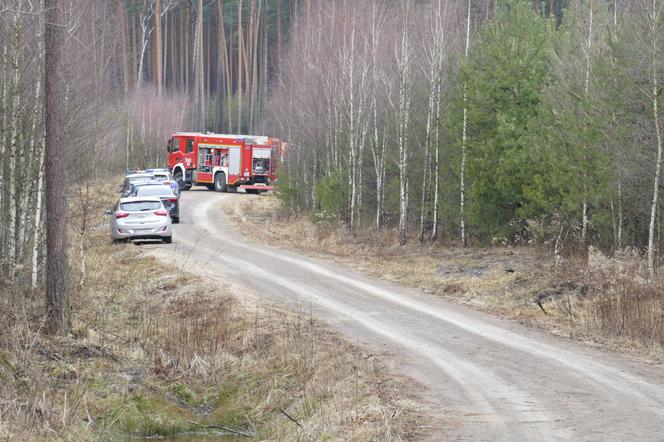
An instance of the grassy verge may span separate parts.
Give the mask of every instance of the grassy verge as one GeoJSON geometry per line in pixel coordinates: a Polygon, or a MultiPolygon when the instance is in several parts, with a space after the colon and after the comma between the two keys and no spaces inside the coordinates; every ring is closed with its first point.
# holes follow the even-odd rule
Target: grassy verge
{"type": "Polygon", "coordinates": [[[370,275],[424,290],[437,296],[544,329],[554,334],[579,340],[590,344],[657,360],[664,360],[664,326],[660,316],[664,306],[664,281],[648,282],[642,258],[633,251],[627,251],[610,258],[591,248],[588,258],[572,258],[555,265],[547,251],[534,247],[516,247],[464,248],[442,244],[419,244],[416,238],[412,238],[407,246],[399,247],[395,231],[362,230],[351,236],[345,227],[313,222],[306,216],[284,218],[280,213],[278,200],[273,195],[264,195],[259,198],[237,198],[228,212],[242,233],[260,242],[297,250],[309,255],[332,260],[370,275]]]}
{"type": "MultiPolygon", "coordinates": [[[[55,338],[42,334],[43,306],[40,291],[21,290],[23,307],[9,305],[9,293],[0,293],[0,439],[23,440],[125,440],[129,438],[158,438],[188,440],[238,438],[268,440],[405,440],[418,437],[423,420],[416,412],[414,403],[404,394],[406,381],[388,374],[379,360],[364,354],[308,317],[265,307],[251,311],[235,300],[232,288],[200,280],[147,254],[145,246],[109,244],[106,218],[91,216],[83,236],[81,224],[72,225],[71,270],[72,332],[69,337],[55,338]]],[[[116,196],[109,190],[107,197],[83,199],[99,213],[116,196]]]]}

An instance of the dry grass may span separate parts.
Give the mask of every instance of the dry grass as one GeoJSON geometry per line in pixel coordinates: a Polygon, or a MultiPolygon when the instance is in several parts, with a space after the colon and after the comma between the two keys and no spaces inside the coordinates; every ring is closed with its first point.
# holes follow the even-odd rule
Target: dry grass
{"type": "Polygon", "coordinates": [[[246,235],[258,241],[296,250],[309,255],[332,260],[370,275],[424,290],[437,296],[544,329],[554,334],[609,348],[655,359],[664,359],[664,281],[653,284],[647,282],[642,258],[635,252],[619,254],[612,259],[592,249],[587,257],[573,257],[556,266],[546,251],[533,247],[494,247],[483,249],[464,249],[450,244],[422,245],[413,237],[407,246],[399,247],[395,231],[362,230],[351,236],[345,227],[313,222],[305,216],[282,218],[277,199],[272,195],[264,195],[258,198],[237,198],[235,205],[228,210],[230,216],[241,222],[234,223],[246,235]]]}
{"type": "MultiPolygon", "coordinates": [[[[72,335],[60,339],[41,334],[43,305],[40,293],[24,293],[25,307],[19,315],[7,302],[9,293],[1,293],[0,320],[0,440],[122,440],[132,437],[199,438],[243,435],[262,440],[405,440],[417,437],[417,425],[422,423],[413,403],[403,392],[406,381],[389,375],[378,359],[365,355],[307,316],[266,308],[250,311],[233,298],[233,288],[203,282],[146,254],[142,248],[132,244],[113,246],[107,238],[107,220],[94,215],[85,237],[72,237],[72,335]]],[[[93,202],[99,208],[109,206],[106,200],[93,202]]]]}

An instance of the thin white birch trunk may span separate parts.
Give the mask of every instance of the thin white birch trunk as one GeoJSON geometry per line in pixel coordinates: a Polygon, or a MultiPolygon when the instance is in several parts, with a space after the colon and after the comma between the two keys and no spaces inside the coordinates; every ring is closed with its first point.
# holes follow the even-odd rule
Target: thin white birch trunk
{"type": "MultiPolygon", "coordinates": [[[[14,284],[17,270],[17,242],[18,238],[17,231],[18,200],[17,177],[17,158],[21,133],[19,128],[20,122],[21,95],[20,91],[21,75],[19,63],[20,62],[21,24],[19,12],[15,12],[12,43],[12,53],[11,66],[12,72],[12,109],[10,126],[11,131],[8,185],[9,189],[9,221],[7,229],[9,235],[8,240],[8,257],[9,269],[12,276],[11,283],[14,284]]],[[[17,11],[21,10],[22,3],[20,0],[17,6],[17,11]]],[[[13,301],[18,303],[19,299],[16,296],[13,301]]],[[[12,294],[16,295],[15,289],[12,294]]]]}
{"type": "Polygon", "coordinates": [[[348,176],[350,191],[350,229],[352,233],[355,226],[356,181],[357,165],[356,150],[355,91],[354,77],[355,59],[355,30],[353,26],[350,37],[350,48],[346,48],[346,70],[345,74],[347,77],[348,102],[349,110],[348,120],[349,128],[348,135],[349,139],[350,167],[348,176]]]}
{"type": "MultiPolygon", "coordinates": [[[[41,154],[41,149],[36,147],[36,140],[41,140],[43,131],[38,128],[38,124],[41,120],[41,109],[42,105],[41,88],[41,68],[35,84],[35,91],[32,126],[30,136],[29,151],[33,153],[31,162],[41,154]]],[[[26,245],[28,218],[25,214],[27,214],[30,197],[33,191],[33,181],[31,178],[28,185],[29,191],[22,192],[21,201],[21,211],[24,215],[19,218],[19,245],[20,247],[19,256],[24,256],[23,252],[26,245]]],[[[37,38],[38,40],[38,60],[41,65],[42,56],[41,37],[38,32],[37,38]]],[[[25,164],[25,170],[33,171],[35,166],[25,164]]],[[[34,176],[31,172],[29,176],[34,176]]]]}
{"type": "Polygon", "coordinates": [[[397,50],[397,62],[399,73],[399,109],[398,120],[399,176],[399,222],[398,229],[400,245],[405,245],[407,241],[407,224],[409,191],[408,168],[409,152],[408,153],[411,94],[411,87],[410,56],[412,52],[409,39],[409,12],[410,4],[404,5],[403,25],[400,46],[397,50]]]}
{"type": "MultiPolygon", "coordinates": [[[[467,245],[465,213],[466,197],[466,179],[465,175],[466,163],[466,157],[467,129],[468,121],[467,114],[468,88],[467,84],[464,84],[463,89],[463,115],[462,138],[461,156],[460,179],[460,207],[461,229],[461,240],[464,247],[467,245]]],[[[471,12],[471,4],[472,0],[468,0],[467,6],[466,29],[464,57],[467,61],[469,54],[470,36],[471,12]]]]}
{"type": "Polygon", "coordinates": [[[432,228],[431,239],[435,240],[437,233],[439,194],[439,154],[438,137],[440,110],[440,96],[443,52],[444,32],[442,20],[442,0],[438,0],[433,15],[430,29],[432,46],[428,54],[429,62],[429,76],[430,90],[426,124],[425,163],[425,170],[422,191],[420,230],[420,241],[424,242],[425,230],[425,213],[426,191],[430,183],[430,174],[434,174],[434,198],[432,210],[432,228]],[[433,172],[431,168],[429,161],[433,161],[433,172]],[[432,148],[435,152],[431,155],[432,148]]]}
{"type": "Polygon", "coordinates": [[[657,0],[653,0],[652,5],[653,7],[651,15],[652,49],[653,50],[651,64],[652,62],[652,105],[654,129],[656,134],[657,148],[657,158],[655,166],[655,174],[653,196],[651,208],[648,245],[648,268],[651,279],[655,278],[655,227],[657,215],[657,208],[659,196],[659,191],[663,150],[661,128],[659,118],[659,112],[658,95],[660,90],[658,75],[658,54],[659,44],[657,35],[661,9],[657,9],[657,0]]]}
{"type": "MultiPolygon", "coordinates": [[[[593,32],[593,2],[589,1],[589,8],[588,33],[587,45],[584,93],[586,99],[589,99],[589,91],[590,73],[592,66],[592,54],[593,32]]],[[[582,218],[582,243],[585,244],[586,240],[589,221],[588,214],[588,200],[587,177],[587,173],[584,168],[583,179],[583,195],[582,218]]],[[[584,144],[584,152],[587,148],[584,144]]]]}
{"type": "MultiPolygon", "coordinates": [[[[5,158],[6,152],[6,141],[8,122],[8,102],[9,78],[7,66],[8,54],[8,47],[4,43],[3,48],[2,67],[3,71],[2,94],[2,117],[0,131],[0,158],[5,158]]],[[[4,225],[6,216],[7,208],[7,201],[5,198],[5,180],[4,167],[0,167],[0,224],[4,225]]],[[[7,235],[6,229],[0,229],[0,251],[4,257],[0,259],[4,272],[4,267],[7,263],[6,257],[7,235]]]]}
{"type": "Polygon", "coordinates": [[[374,2],[372,11],[371,34],[371,59],[372,87],[371,102],[372,112],[373,134],[371,145],[371,150],[376,182],[376,204],[375,225],[376,229],[382,227],[383,201],[383,187],[385,171],[385,136],[380,143],[378,119],[378,107],[377,98],[380,81],[379,75],[377,70],[378,64],[377,60],[379,40],[381,35],[383,21],[382,16],[376,9],[377,5],[374,2]]]}
{"type": "Polygon", "coordinates": [[[43,204],[44,182],[44,171],[45,153],[43,131],[40,136],[40,155],[38,175],[37,194],[37,198],[35,210],[34,229],[34,236],[32,248],[32,260],[31,285],[33,290],[37,288],[38,284],[38,279],[40,271],[39,251],[43,236],[43,227],[42,216],[43,204]]]}

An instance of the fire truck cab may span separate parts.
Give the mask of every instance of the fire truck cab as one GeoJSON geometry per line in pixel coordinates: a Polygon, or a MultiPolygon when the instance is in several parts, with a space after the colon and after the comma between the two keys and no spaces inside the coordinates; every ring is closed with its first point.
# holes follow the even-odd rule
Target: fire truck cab
{"type": "Polygon", "coordinates": [[[272,183],[276,181],[276,164],[281,147],[279,140],[262,136],[230,135],[177,132],[172,135],[168,143],[168,165],[181,190],[188,190],[194,185],[201,185],[220,192],[234,192],[241,187],[248,193],[260,193],[273,189],[272,183]]]}

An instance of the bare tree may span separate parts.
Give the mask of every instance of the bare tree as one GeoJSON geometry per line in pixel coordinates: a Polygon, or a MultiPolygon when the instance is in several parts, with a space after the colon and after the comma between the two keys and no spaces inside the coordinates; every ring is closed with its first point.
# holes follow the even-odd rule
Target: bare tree
{"type": "Polygon", "coordinates": [[[412,80],[411,67],[411,58],[413,51],[410,41],[409,26],[410,3],[408,0],[402,7],[402,31],[395,50],[395,55],[399,81],[398,106],[398,120],[397,139],[399,154],[398,166],[399,170],[399,223],[398,228],[400,245],[405,245],[407,241],[408,202],[409,196],[409,178],[408,174],[409,164],[409,150],[408,152],[412,80]]]}
{"type": "MultiPolygon", "coordinates": [[[[467,145],[468,107],[467,103],[468,99],[468,89],[467,84],[463,84],[463,116],[462,135],[461,156],[460,179],[460,212],[461,234],[461,240],[464,246],[467,246],[466,225],[465,215],[466,207],[466,157],[467,145]]],[[[467,5],[466,25],[464,58],[467,60],[469,55],[470,39],[471,13],[471,6],[472,0],[468,0],[467,5]]]]}
{"type": "MultiPolygon", "coordinates": [[[[593,33],[593,2],[591,0],[589,4],[588,13],[588,30],[587,47],[585,52],[586,56],[586,65],[584,87],[584,94],[587,100],[589,96],[590,75],[592,67],[593,33]]],[[[583,180],[583,192],[582,215],[582,226],[581,241],[584,245],[586,243],[586,239],[589,221],[588,216],[588,201],[587,174],[584,173],[583,180]]],[[[584,145],[584,150],[587,148],[584,145]]]]}
{"type": "Polygon", "coordinates": [[[651,99],[652,103],[652,111],[653,123],[657,148],[657,155],[655,165],[654,186],[650,217],[650,221],[648,235],[648,267],[651,278],[655,277],[655,229],[659,196],[659,192],[663,151],[662,134],[662,128],[660,122],[659,110],[660,80],[659,81],[661,59],[659,35],[661,31],[661,20],[664,3],[660,0],[652,0],[652,6],[649,16],[649,20],[648,24],[652,49],[651,57],[652,91],[651,99]]]}
{"type": "MultiPolygon", "coordinates": [[[[425,73],[429,82],[429,96],[426,117],[425,148],[426,158],[428,158],[430,151],[434,150],[432,155],[434,180],[433,184],[434,194],[433,198],[431,239],[435,241],[438,234],[438,216],[440,200],[440,152],[439,143],[441,100],[441,91],[442,73],[444,58],[445,30],[443,24],[443,0],[437,0],[432,7],[432,12],[428,35],[431,44],[425,52],[428,63],[428,72],[425,73]]],[[[425,171],[423,175],[422,196],[420,220],[420,241],[424,241],[425,231],[425,210],[428,166],[425,163],[425,171]]]]}

